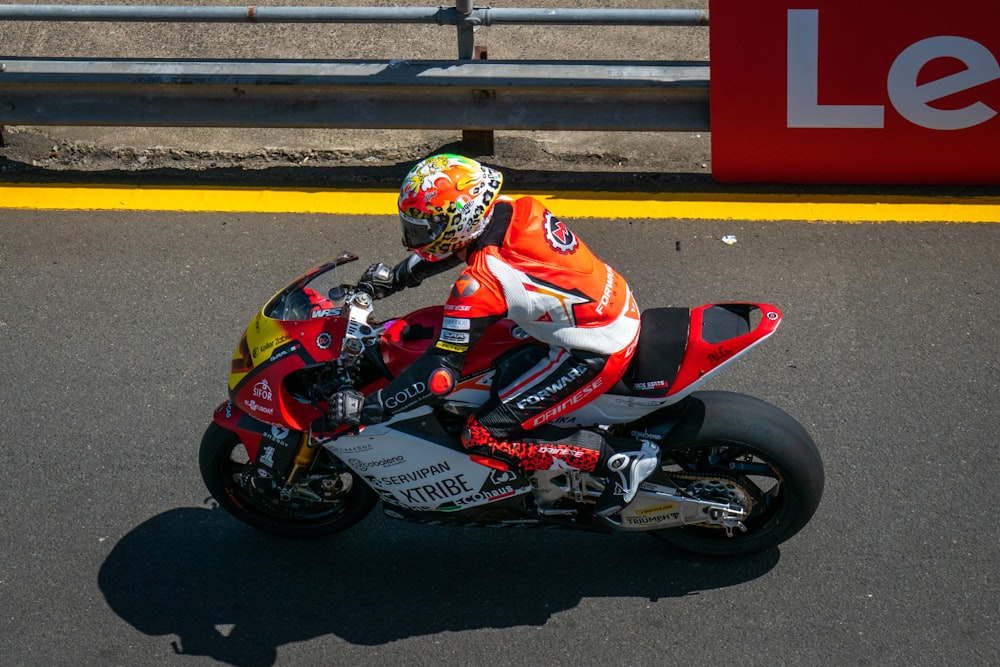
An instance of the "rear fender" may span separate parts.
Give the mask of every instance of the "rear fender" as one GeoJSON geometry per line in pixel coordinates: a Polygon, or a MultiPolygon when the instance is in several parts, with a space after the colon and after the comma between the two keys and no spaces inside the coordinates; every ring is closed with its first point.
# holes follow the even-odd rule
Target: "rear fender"
{"type": "Polygon", "coordinates": [[[262,463],[279,471],[284,471],[294,458],[302,436],[301,432],[265,423],[242,411],[230,401],[226,401],[217,408],[213,416],[214,422],[223,428],[237,434],[251,460],[262,463]],[[271,461],[270,466],[266,461],[271,461]]]}

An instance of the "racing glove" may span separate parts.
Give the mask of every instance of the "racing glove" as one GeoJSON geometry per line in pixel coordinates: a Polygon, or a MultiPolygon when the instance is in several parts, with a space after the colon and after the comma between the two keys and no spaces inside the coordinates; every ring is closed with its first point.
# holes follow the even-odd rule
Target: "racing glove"
{"type": "Polygon", "coordinates": [[[373,299],[381,299],[390,296],[404,286],[397,286],[395,274],[393,269],[383,263],[373,264],[364,272],[359,281],[357,287],[369,293],[373,299]]]}
{"type": "Polygon", "coordinates": [[[361,424],[361,419],[364,396],[355,389],[347,388],[338,391],[331,395],[328,402],[329,409],[328,418],[331,423],[336,425],[347,424],[356,426],[361,424]]]}
{"type": "Polygon", "coordinates": [[[414,254],[409,256],[391,268],[383,263],[373,264],[365,271],[358,283],[358,288],[367,292],[375,299],[382,299],[406,288],[418,287],[424,279],[437,275],[457,266],[463,262],[457,254],[438,262],[429,262],[414,254]]]}

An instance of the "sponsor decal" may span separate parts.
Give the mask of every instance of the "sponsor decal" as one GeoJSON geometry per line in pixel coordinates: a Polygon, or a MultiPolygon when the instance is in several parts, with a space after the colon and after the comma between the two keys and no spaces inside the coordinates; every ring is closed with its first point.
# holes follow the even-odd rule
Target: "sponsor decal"
{"type": "Polygon", "coordinates": [[[645,515],[657,513],[670,511],[675,509],[675,504],[669,503],[664,505],[640,509],[635,511],[635,514],[640,515],[645,515]]]}
{"type": "Polygon", "coordinates": [[[599,314],[603,314],[605,308],[609,305],[613,294],[614,274],[613,269],[608,265],[606,265],[607,276],[606,283],[600,300],[595,312],[599,314]]]}
{"type": "Polygon", "coordinates": [[[655,380],[657,381],[642,382],[633,384],[633,390],[648,390],[666,387],[668,386],[668,382],[664,380],[655,380]]]}
{"type": "Polygon", "coordinates": [[[253,348],[252,353],[253,358],[256,359],[259,355],[267,352],[273,348],[291,340],[291,336],[284,334],[278,336],[275,338],[266,342],[260,346],[253,348]]]}
{"type": "Polygon", "coordinates": [[[659,434],[651,433],[650,432],[633,430],[630,434],[636,439],[645,440],[655,440],[657,441],[662,440],[663,436],[659,434]]]}
{"type": "Polygon", "coordinates": [[[316,339],[316,343],[317,347],[324,350],[329,348],[332,344],[332,338],[329,333],[323,332],[318,335],[316,339]]]}
{"type": "Polygon", "coordinates": [[[546,423],[550,421],[563,412],[570,408],[575,408],[590,401],[594,392],[601,393],[597,391],[603,384],[603,378],[599,377],[592,382],[585,386],[575,393],[567,400],[537,416],[532,420],[531,425],[533,427],[546,423]]]}
{"type": "Polygon", "coordinates": [[[473,493],[475,489],[469,485],[462,473],[458,475],[430,483],[396,491],[409,504],[429,504],[435,501],[442,502],[473,493]]]}
{"type": "Polygon", "coordinates": [[[552,445],[545,445],[538,447],[538,452],[549,454],[554,457],[561,458],[580,458],[584,456],[583,451],[552,445]]]}
{"type": "Polygon", "coordinates": [[[522,410],[528,406],[538,403],[561,391],[574,380],[585,375],[589,369],[586,366],[580,365],[572,368],[563,376],[546,386],[532,394],[526,396],[516,403],[517,407],[522,410]]]}
{"type": "Polygon", "coordinates": [[[470,339],[469,332],[459,332],[446,329],[442,329],[439,338],[440,340],[455,343],[468,343],[470,339]]]}
{"type": "Polygon", "coordinates": [[[275,412],[272,408],[258,404],[255,400],[251,400],[243,402],[249,410],[269,415],[271,415],[275,412]]]}
{"type": "Polygon", "coordinates": [[[359,459],[353,458],[347,461],[351,466],[360,471],[366,471],[370,468],[375,467],[383,467],[397,465],[405,461],[405,457],[401,456],[394,456],[372,461],[364,461],[359,459]]]}
{"type": "Polygon", "coordinates": [[[435,347],[439,349],[455,352],[463,353],[468,351],[469,347],[468,345],[464,345],[454,344],[440,340],[436,343],[435,347]]]}
{"type": "Polygon", "coordinates": [[[470,319],[466,318],[443,317],[442,327],[455,330],[470,330],[470,319]]]}
{"type": "Polygon", "coordinates": [[[615,403],[621,405],[625,405],[629,407],[657,407],[663,405],[664,401],[660,400],[649,400],[645,401],[636,399],[632,397],[620,398],[615,399],[615,403]]]}
{"type": "Polygon", "coordinates": [[[679,512],[672,512],[670,513],[660,514],[652,516],[623,516],[622,518],[624,525],[641,526],[655,525],[665,521],[677,521],[679,518],[679,512]]]}
{"type": "Polygon", "coordinates": [[[543,222],[545,238],[548,244],[555,252],[562,254],[571,254],[575,252],[579,244],[577,238],[574,233],[567,228],[564,223],[557,218],[550,212],[546,211],[545,216],[544,224],[543,222]]]}
{"type": "Polygon", "coordinates": [[[298,350],[300,346],[296,345],[292,345],[282,350],[277,351],[270,357],[269,361],[274,362],[298,350]]]}
{"type": "Polygon", "coordinates": [[[333,309],[318,310],[311,313],[310,317],[314,319],[316,318],[320,318],[338,316],[342,314],[343,310],[342,308],[331,308],[333,309]]]}
{"type": "Polygon", "coordinates": [[[256,383],[253,387],[252,394],[255,399],[271,402],[273,399],[272,392],[266,378],[256,383]]]}
{"type": "Polygon", "coordinates": [[[273,458],[275,451],[275,447],[271,446],[263,446],[263,452],[259,459],[259,462],[269,467],[273,467],[274,462],[273,458]]]}
{"type": "Polygon", "coordinates": [[[390,409],[394,409],[402,407],[426,394],[427,390],[426,384],[422,381],[418,381],[399,391],[383,398],[383,404],[390,409]]]}
{"type": "Polygon", "coordinates": [[[285,439],[290,435],[290,430],[284,427],[272,425],[269,433],[262,433],[263,436],[275,441],[285,447],[285,439]]]}
{"type": "Polygon", "coordinates": [[[471,311],[472,307],[471,305],[463,305],[448,304],[444,305],[444,311],[455,312],[467,312],[471,311]]]}
{"type": "MultiPolygon", "coordinates": [[[[446,460],[439,463],[415,470],[399,474],[379,477],[371,476],[365,476],[374,486],[381,487],[408,485],[426,478],[445,474],[451,471],[451,466],[446,460]]],[[[402,457],[393,457],[398,458],[402,459],[402,457]]]]}
{"type": "Polygon", "coordinates": [[[513,486],[508,485],[497,489],[486,490],[482,490],[478,493],[461,498],[454,501],[457,505],[462,506],[480,504],[484,502],[493,502],[516,495],[517,491],[513,486]]]}
{"type": "Polygon", "coordinates": [[[472,296],[479,289],[480,285],[478,281],[469,275],[462,273],[457,280],[452,289],[451,296],[455,298],[460,298],[472,296]]]}
{"type": "Polygon", "coordinates": [[[363,444],[361,445],[357,445],[346,447],[337,447],[336,451],[341,454],[347,454],[356,453],[374,450],[374,446],[370,444],[363,444]]]}

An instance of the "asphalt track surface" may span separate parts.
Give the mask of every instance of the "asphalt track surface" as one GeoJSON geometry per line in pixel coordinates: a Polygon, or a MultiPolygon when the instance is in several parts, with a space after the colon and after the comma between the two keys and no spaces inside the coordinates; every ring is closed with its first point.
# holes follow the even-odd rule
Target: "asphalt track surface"
{"type": "MultiPolygon", "coordinates": [[[[711,387],[755,394],[787,410],[811,430],[827,465],[827,491],[814,521],[777,550],[738,560],[699,559],[669,550],[643,534],[596,536],[557,531],[445,529],[395,522],[376,513],[340,537],[305,543],[276,539],[247,528],[206,502],[195,459],[199,440],[225,390],[230,351],[258,305],[285,281],[338,250],[352,250],[368,261],[399,259],[397,223],[390,216],[112,211],[0,210],[0,333],[4,342],[0,395],[4,415],[0,515],[6,544],[0,566],[0,664],[6,665],[599,665],[996,665],[1000,649],[996,501],[1000,357],[997,353],[1000,225],[605,219],[567,220],[602,257],[622,269],[643,306],[742,300],[775,302],[787,317],[775,336],[724,373],[711,387]]],[[[436,302],[447,292],[446,278],[378,304],[384,317],[436,302]]]]}

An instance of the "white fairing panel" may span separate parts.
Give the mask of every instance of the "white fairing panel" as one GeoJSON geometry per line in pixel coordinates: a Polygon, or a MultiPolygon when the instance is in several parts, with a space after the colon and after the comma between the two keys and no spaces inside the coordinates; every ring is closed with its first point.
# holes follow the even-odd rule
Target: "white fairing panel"
{"type": "MultiPolygon", "coordinates": [[[[565,427],[574,426],[582,427],[603,424],[627,423],[640,418],[662,407],[678,401],[681,396],[672,396],[664,398],[645,398],[604,394],[578,409],[560,416],[550,421],[552,425],[565,427]]],[[[462,389],[448,396],[448,402],[467,408],[479,406],[489,398],[489,390],[480,391],[462,389]]]]}
{"type": "Polygon", "coordinates": [[[342,437],[324,445],[362,478],[388,502],[417,511],[457,511],[530,492],[531,488],[524,479],[510,472],[496,470],[473,462],[466,453],[433,442],[415,435],[395,430],[391,425],[430,413],[430,408],[425,407],[397,415],[390,421],[366,427],[358,435],[342,437]]]}

